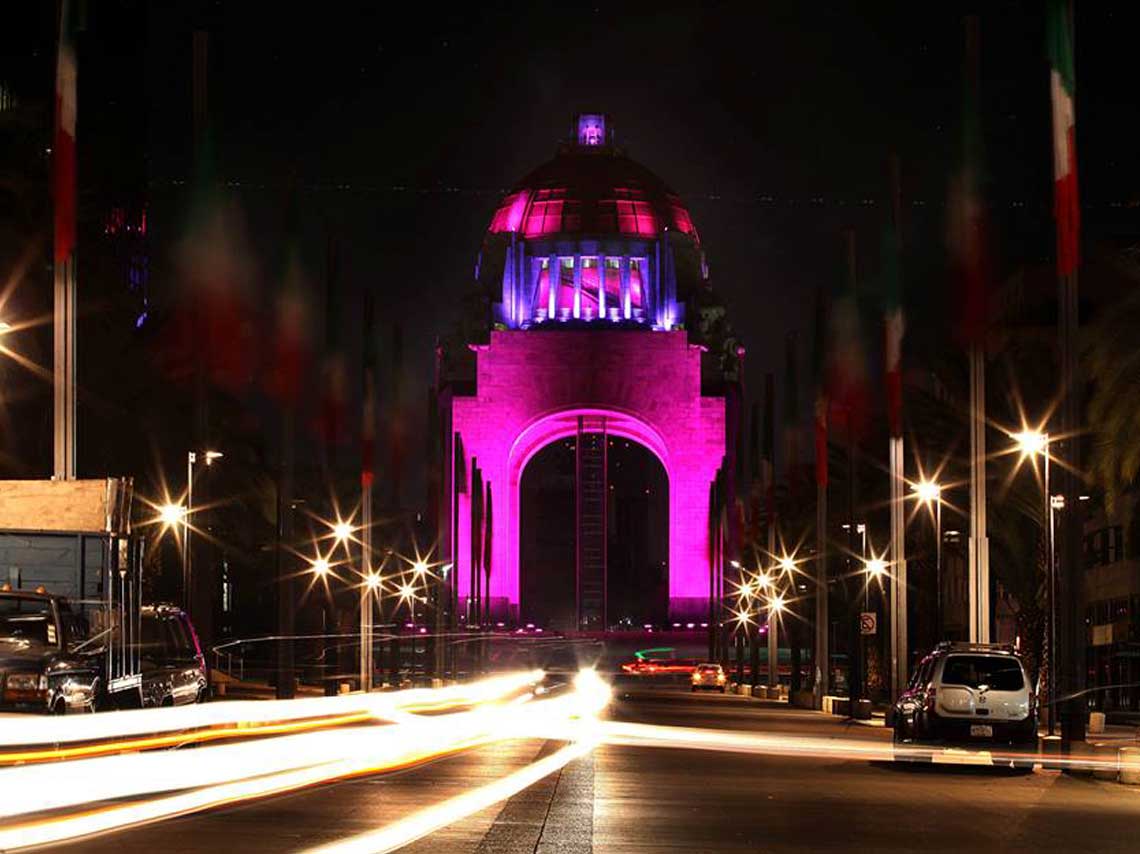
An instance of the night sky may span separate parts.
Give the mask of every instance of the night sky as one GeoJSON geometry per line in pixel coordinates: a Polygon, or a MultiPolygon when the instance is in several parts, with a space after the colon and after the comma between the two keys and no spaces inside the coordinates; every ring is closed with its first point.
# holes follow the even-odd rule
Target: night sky
{"type": "MultiPolygon", "coordinates": [[[[1042,3],[930,4],[540,4],[312,4],[295,11],[279,4],[235,2],[152,4],[122,2],[116,13],[141,16],[145,48],[123,87],[139,103],[143,166],[155,213],[155,300],[163,300],[163,256],[183,225],[184,186],[192,180],[191,31],[211,31],[210,103],[219,172],[245,211],[252,254],[266,278],[279,262],[285,192],[292,180],[301,187],[302,255],[318,280],[328,233],[340,240],[349,290],[376,289],[382,319],[403,324],[407,347],[405,408],[412,419],[424,416],[434,338],[456,319],[485,228],[503,190],[553,153],[577,109],[609,112],[619,143],[673,186],[688,204],[708,253],[714,281],[749,352],[747,386],[758,390],[765,370],[781,376],[785,333],[800,333],[801,377],[807,373],[813,293],[838,285],[842,229],[856,227],[863,247],[875,245],[886,214],[886,157],[893,149],[901,157],[907,239],[937,257],[943,244],[942,206],[961,137],[963,14],[981,7],[983,127],[1001,271],[1049,261],[1052,252],[1048,76],[1042,3]]],[[[1089,240],[1127,204],[1140,202],[1140,160],[1134,156],[1140,109],[1131,68],[1137,19],[1129,4],[1077,3],[1078,150],[1089,240]]],[[[51,18],[31,13],[28,25],[40,40],[3,37],[23,68],[46,68],[42,96],[51,93],[51,18]]],[[[115,128],[92,118],[85,132],[114,138],[115,128]]],[[[875,274],[871,249],[860,253],[861,276],[875,274]]],[[[908,281],[911,298],[942,283],[908,281]]],[[[105,81],[99,99],[115,89],[105,81]]]]}

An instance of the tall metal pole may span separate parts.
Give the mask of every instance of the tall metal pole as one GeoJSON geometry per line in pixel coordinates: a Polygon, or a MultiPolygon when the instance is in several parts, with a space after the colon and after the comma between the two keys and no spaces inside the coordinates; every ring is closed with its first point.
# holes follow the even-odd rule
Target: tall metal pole
{"type": "Polygon", "coordinates": [[[890,560],[892,580],[891,589],[890,631],[891,673],[890,695],[893,700],[907,683],[909,666],[908,662],[909,644],[908,633],[907,566],[905,544],[905,477],[904,440],[902,435],[890,438],[891,499],[890,504],[891,528],[891,553],[890,560]]]}
{"type": "Polygon", "coordinates": [[[54,219],[53,316],[53,372],[54,454],[53,477],[57,480],[71,480],[76,478],[76,347],[77,279],[76,273],[77,193],[76,121],[77,115],[77,61],[72,38],[71,2],[62,0],[60,7],[56,84],[56,103],[52,169],[54,219]]]}
{"type": "Polygon", "coordinates": [[[1057,644],[1057,626],[1056,565],[1054,511],[1050,481],[1049,438],[1046,433],[1044,446],[1043,481],[1044,501],[1047,524],[1047,553],[1049,588],[1049,620],[1048,715],[1048,735],[1054,735],[1058,693],[1056,684],[1058,651],[1057,644]]]}
{"type": "Polygon", "coordinates": [[[816,541],[815,566],[815,641],[814,646],[815,672],[813,704],[816,709],[822,709],[822,697],[830,692],[829,607],[828,597],[829,593],[827,555],[827,486],[826,477],[821,479],[817,474],[816,541]]]}
{"type": "Polygon", "coordinates": [[[986,498],[986,442],[985,371],[982,344],[973,344],[969,352],[970,374],[971,451],[970,486],[970,531],[968,573],[969,641],[977,643],[988,643],[990,639],[989,573],[986,498]]]}
{"type": "Polygon", "coordinates": [[[942,501],[940,493],[936,498],[935,517],[936,547],[936,563],[935,567],[936,581],[935,634],[935,643],[942,641],[942,506],[942,501]]]}
{"type": "Polygon", "coordinates": [[[372,477],[363,477],[362,493],[361,568],[363,575],[363,583],[361,587],[360,618],[360,689],[366,692],[371,690],[374,670],[373,661],[373,651],[375,588],[372,582],[372,547],[373,543],[372,528],[372,477]]]}
{"type": "Polygon", "coordinates": [[[183,609],[189,613],[193,614],[192,559],[191,539],[192,533],[191,521],[193,510],[193,473],[197,455],[195,451],[189,451],[187,457],[187,501],[185,513],[183,517],[184,533],[182,544],[182,563],[183,581],[182,585],[183,601],[183,609]]]}

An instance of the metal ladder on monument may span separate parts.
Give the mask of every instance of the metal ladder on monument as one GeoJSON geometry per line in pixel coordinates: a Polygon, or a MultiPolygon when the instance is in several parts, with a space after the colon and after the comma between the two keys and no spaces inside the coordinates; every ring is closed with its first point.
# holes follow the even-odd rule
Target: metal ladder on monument
{"type": "Polygon", "coordinates": [[[607,479],[606,440],[604,420],[594,423],[580,419],[577,445],[578,541],[577,545],[579,609],[578,618],[579,629],[598,630],[605,628],[606,584],[606,500],[607,479]]]}

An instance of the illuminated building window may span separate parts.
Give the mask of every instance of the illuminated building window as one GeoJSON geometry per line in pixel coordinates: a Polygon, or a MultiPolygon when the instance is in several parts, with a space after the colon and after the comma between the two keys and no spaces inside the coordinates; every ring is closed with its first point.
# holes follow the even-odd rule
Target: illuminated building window
{"type": "Polygon", "coordinates": [[[526,209],[529,194],[526,190],[508,195],[494,215],[490,229],[493,233],[508,232],[518,232],[526,209]]]}
{"type": "Polygon", "coordinates": [[[529,214],[526,219],[525,230],[526,237],[560,232],[561,228],[565,190],[549,189],[543,189],[536,192],[529,214]]]}
{"type": "Polygon", "coordinates": [[[549,267],[549,260],[544,258],[540,260],[537,275],[536,299],[535,304],[535,317],[540,321],[555,314],[550,286],[549,267]]]}
{"type": "Polygon", "coordinates": [[[621,300],[621,258],[607,258],[605,265],[605,302],[607,315],[614,319],[614,312],[620,312],[621,300]]]}
{"type": "Polygon", "coordinates": [[[582,258],[580,316],[585,319],[591,319],[600,316],[600,270],[597,258],[582,258]]]}
{"type": "Polygon", "coordinates": [[[556,304],[557,318],[561,320],[566,320],[573,316],[575,300],[574,269],[574,259],[569,257],[559,259],[559,281],[556,304]]]}
{"type": "Polygon", "coordinates": [[[645,281],[645,259],[632,258],[630,262],[629,290],[630,306],[634,311],[635,316],[639,315],[643,307],[643,297],[645,281]]]}

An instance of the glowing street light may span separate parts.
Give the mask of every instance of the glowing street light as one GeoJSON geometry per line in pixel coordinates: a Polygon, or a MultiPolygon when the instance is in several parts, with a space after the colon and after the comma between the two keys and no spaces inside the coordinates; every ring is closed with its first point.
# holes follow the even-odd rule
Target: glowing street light
{"type": "Polygon", "coordinates": [[[935,619],[935,629],[937,638],[941,641],[942,625],[942,514],[941,485],[934,481],[924,479],[914,485],[914,492],[919,500],[929,507],[933,506],[935,519],[936,556],[935,569],[936,596],[935,619]]]}
{"type": "Polygon", "coordinates": [[[1016,446],[1024,458],[1034,456],[1045,453],[1047,456],[1047,449],[1050,439],[1049,434],[1034,430],[1025,430],[1009,435],[1014,441],[1016,446]]]}
{"type": "Polygon", "coordinates": [[[173,527],[181,523],[186,515],[186,508],[180,504],[169,503],[162,505],[159,509],[159,517],[164,526],[169,527],[173,527]]]}
{"type": "Polygon", "coordinates": [[[786,603],[783,594],[777,594],[772,597],[769,603],[769,607],[774,614],[779,615],[785,611],[786,607],[786,603]]]}
{"type": "Polygon", "coordinates": [[[350,539],[354,531],[352,524],[346,521],[338,521],[333,526],[333,533],[335,538],[338,543],[345,543],[350,539]]]}
{"type": "Polygon", "coordinates": [[[786,555],[780,558],[779,563],[780,569],[786,574],[790,574],[794,572],[796,564],[795,560],[791,557],[786,555]]]}
{"type": "Polygon", "coordinates": [[[761,590],[767,590],[771,585],[771,578],[767,572],[761,572],[757,577],[757,584],[761,590]]]}
{"type": "Polygon", "coordinates": [[[429,568],[426,562],[419,558],[412,566],[412,573],[418,578],[424,577],[427,573],[429,568]]]}
{"type": "Polygon", "coordinates": [[[313,572],[318,578],[322,578],[326,577],[330,570],[330,566],[329,562],[326,558],[320,557],[311,561],[310,565],[313,572]]]}
{"type": "Polygon", "coordinates": [[[12,328],[10,323],[0,320],[0,335],[9,332],[12,328]]]}
{"type": "Polygon", "coordinates": [[[882,559],[874,558],[865,562],[865,570],[870,576],[876,579],[881,579],[886,572],[886,563],[882,559]]]}
{"type": "Polygon", "coordinates": [[[914,485],[914,491],[918,498],[928,505],[940,499],[941,491],[941,486],[936,482],[928,480],[923,480],[914,485]]]}
{"type": "Polygon", "coordinates": [[[364,585],[367,590],[374,591],[380,588],[381,584],[381,578],[379,574],[374,572],[369,572],[364,579],[364,585]]]}
{"type": "MultiPolygon", "coordinates": [[[[1043,461],[1043,496],[1048,527],[1047,536],[1047,562],[1049,574],[1049,650],[1057,651],[1056,624],[1056,573],[1054,523],[1055,512],[1063,507],[1063,501],[1059,504],[1055,502],[1050,489],[1050,455],[1048,450],[1050,434],[1034,430],[1025,430],[1009,434],[1023,460],[1030,457],[1035,458],[1040,455],[1043,461]]],[[[1056,655],[1051,652],[1048,664],[1049,716],[1048,735],[1054,735],[1056,712],[1056,655]]]]}

